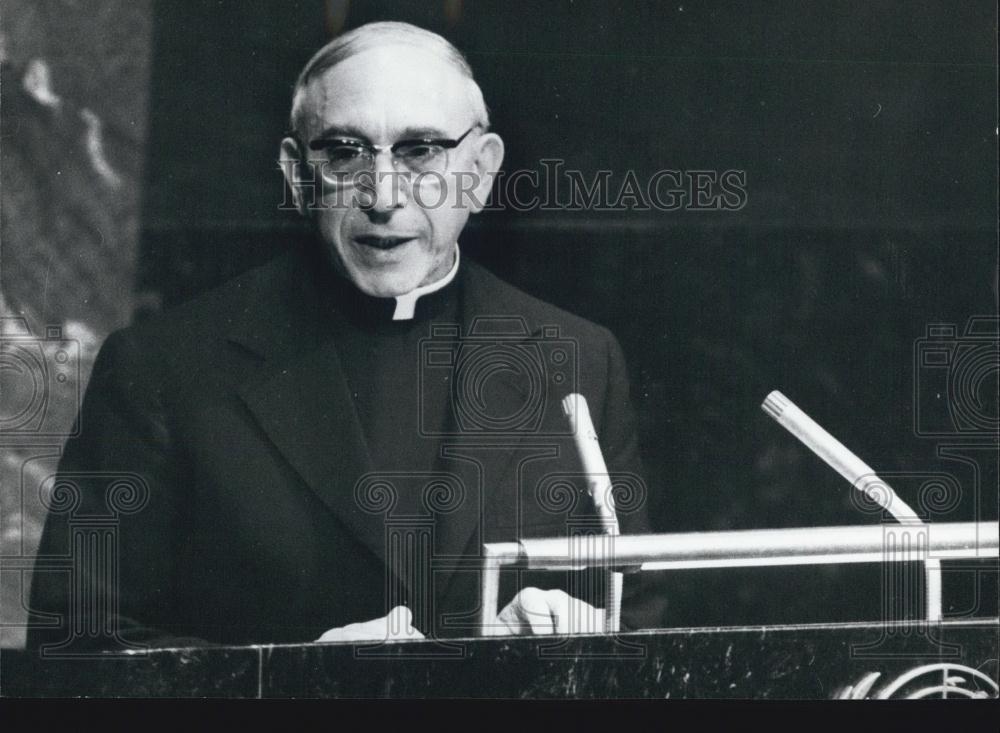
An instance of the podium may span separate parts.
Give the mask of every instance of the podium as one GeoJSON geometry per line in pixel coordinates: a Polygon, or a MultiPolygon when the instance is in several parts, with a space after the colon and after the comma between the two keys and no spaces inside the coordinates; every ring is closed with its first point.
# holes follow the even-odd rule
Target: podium
{"type": "Polygon", "coordinates": [[[992,618],[925,623],[860,623],[816,625],[673,629],[602,635],[502,637],[353,644],[344,643],[160,649],[137,653],[96,655],[87,658],[43,659],[23,651],[0,650],[0,697],[28,696],[308,698],[674,698],[806,699],[900,697],[997,697],[1000,620],[992,618]]]}
{"type": "MultiPolygon", "coordinates": [[[[924,618],[884,622],[674,629],[551,636],[499,636],[497,586],[501,569],[578,569],[639,564],[640,570],[866,562],[879,562],[887,572],[917,560],[939,574],[941,560],[997,557],[1000,550],[1000,525],[996,522],[809,528],[615,537],[614,547],[595,547],[589,535],[484,545],[479,637],[357,643],[327,643],[140,649],[82,655],[57,645],[46,653],[0,650],[0,697],[189,697],[502,698],[695,698],[796,699],[932,697],[959,698],[998,697],[1000,618],[941,618],[929,602],[924,618]]],[[[915,593],[889,574],[885,582],[904,597],[915,593]]]]}

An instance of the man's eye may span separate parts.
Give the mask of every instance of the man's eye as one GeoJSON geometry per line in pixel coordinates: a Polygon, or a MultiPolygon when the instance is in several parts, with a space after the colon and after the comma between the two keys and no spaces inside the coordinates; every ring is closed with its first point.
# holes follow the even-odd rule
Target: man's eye
{"type": "Polygon", "coordinates": [[[327,153],[328,159],[332,162],[350,162],[358,159],[363,156],[364,150],[360,146],[348,145],[338,145],[327,148],[327,153]]]}
{"type": "Polygon", "coordinates": [[[423,144],[419,144],[406,147],[398,151],[399,155],[409,161],[424,161],[433,159],[442,153],[443,149],[439,146],[423,144]]]}

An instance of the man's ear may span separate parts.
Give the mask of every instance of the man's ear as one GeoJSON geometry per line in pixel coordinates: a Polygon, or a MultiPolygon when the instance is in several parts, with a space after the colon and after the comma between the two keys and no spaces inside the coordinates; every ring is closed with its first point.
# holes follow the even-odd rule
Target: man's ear
{"type": "Polygon", "coordinates": [[[476,152],[475,163],[477,178],[476,184],[473,189],[469,208],[474,213],[481,211],[485,206],[491,191],[494,179],[503,161],[504,155],[504,144],[500,136],[495,133],[485,133],[476,140],[476,152]]]}
{"type": "Polygon", "coordinates": [[[302,169],[305,163],[297,141],[289,136],[285,136],[281,142],[279,156],[279,163],[285,180],[291,192],[294,204],[300,215],[307,216],[308,212],[306,204],[303,200],[302,185],[302,169]]]}

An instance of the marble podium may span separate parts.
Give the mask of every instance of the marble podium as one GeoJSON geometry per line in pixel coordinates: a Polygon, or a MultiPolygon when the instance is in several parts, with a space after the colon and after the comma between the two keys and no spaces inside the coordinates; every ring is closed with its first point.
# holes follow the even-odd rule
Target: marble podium
{"type": "Polygon", "coordinates": [[[605,635],[487,638],[363,644],[318,644],[152,649],[137,653],[49,659],[22,651],[0,650],[0,696],[195,697],[487,698],[708,698],[805,699],[901,697],[997,697],[999,620],[991,619],[948,620],[942,623],[874,623],[674,629],[605,635]]]}

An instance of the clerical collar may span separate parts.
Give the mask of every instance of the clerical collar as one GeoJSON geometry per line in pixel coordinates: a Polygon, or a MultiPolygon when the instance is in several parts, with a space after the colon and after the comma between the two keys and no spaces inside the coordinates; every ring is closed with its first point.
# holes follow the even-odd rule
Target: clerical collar
{"type": "Polygon", "coordinates": [[[322,278],[320,283],[321,291],[329,297],[331,305],[356,325],[365,328],[388,328],[393,332],[410,327],[418,321],[434,317],[453,303],[459,282],[460,254],[456,243],[454,261],[449,273],[439,280],[400,296],[379,297],[367,294],[346,277],[331,267],[322,268],[318,267],[313,270],[322,278]]]}
{"type": "Polygon", "coordinates": [[[442,289],[451,283],[458,271],[460,259],[460,252],[457,242],[454,249],[455,255],[453,265],[448,274],[436,282],[416,288],[408,293],[395,297],[395,308],[391,320],[398,321],[413,320],[417,302],[421,297],[442,289]]]}

